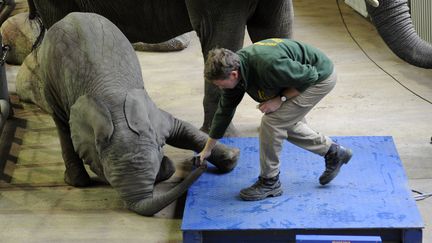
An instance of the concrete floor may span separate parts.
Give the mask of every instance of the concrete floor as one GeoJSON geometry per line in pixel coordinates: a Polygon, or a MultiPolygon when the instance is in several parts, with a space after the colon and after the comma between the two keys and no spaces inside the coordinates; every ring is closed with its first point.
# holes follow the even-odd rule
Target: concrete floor
{"type": "MultiPolygon", "coordinates": [[[[353,37],[377,65],[372,62],[352,39],[344,26],[335,1],[329,0],[295,0],[295,38],[319,47],[332,58],[340,75],[336,88],[309,114],[308,119],[312,127],[330,136],[369,135],[392,135],[409,178],[410,188],[424,192],[432,192],[432,104],[432,70],[420,69],[406,64],[389,51],[371,24],[340,1],[343,15],[353,37]],[[430,101],[423,101],[394,80],[391,75],[415,93],[430,101]]],[[[0,162],[4,164],[4,171],[0,173],[0,242],[182,242],[182,237],[180,229],[184,198],[174,203],[153,217],[142,217],[126,210],[116,193],[108,186],[103,185],[82,189],[67,186],[63,181],[63,164],[58,139],[54,125],[50,118],[33,105],[21,103],[14,94],[17,66],[6,66],[15,115],[7,124],[0,142],[0,162]]],[[[203,117],[202,103],[203,93],[202,71],[203,67],[201,51],[196,35],[192,33],[193,38],[189,48],[177,53],[137,53],[142,66],[146,89],[159,107],[199,127],[203,117]]],[[[234,121],[242,136],[256,136],[261,116],[251,98],[245,97],[237,112],[234,121]]],[[[190,167],[187,160],[193,153],[168,147],[166,152],[177,164],[177,171],[171,179],[157,186],[157,193],[162,193],[176,184],[189,173],[190,167]]],[[[432,242],[432,198],[417,202],[425,224],[423,242],[432,242]]],[[[246,37],[245,44],[250,44],[250,40],[246,37]]]]}

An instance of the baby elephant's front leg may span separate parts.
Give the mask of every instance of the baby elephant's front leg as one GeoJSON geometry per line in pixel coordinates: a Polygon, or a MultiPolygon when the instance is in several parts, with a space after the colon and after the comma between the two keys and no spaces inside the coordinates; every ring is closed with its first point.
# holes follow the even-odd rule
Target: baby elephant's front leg
{"type": "MultiPolygon", "coordinates": [[[[203,149],[208,138],[207,134],[204,133],[188,123],[175,118],[174,119],[174,125],[170,136],[167,140],[167,144],[179,148],[192,150],[199,153],[203,149]]],[[[207,159],[210,163],[214,164],[221,172],[225,173],[231,171],[237,165],[237,161],[240,153],[239,149],[235,148],[231,148],[227,146],[220,143],[217,143],[213,150],[211,155],[207,159]]]]}
{"type": "Polygon", "coordinates": [[[58,132],[62,151],[62,155],[65,165],[66,169],[64,175],[64,181],[71,186],[82,187],[88,186],[91,182],[90,177],[86,171],[84,165],[82,161],[74,150],[71,138],[69,127],[64,124],[61,120],[53,116],[58,132]]]}

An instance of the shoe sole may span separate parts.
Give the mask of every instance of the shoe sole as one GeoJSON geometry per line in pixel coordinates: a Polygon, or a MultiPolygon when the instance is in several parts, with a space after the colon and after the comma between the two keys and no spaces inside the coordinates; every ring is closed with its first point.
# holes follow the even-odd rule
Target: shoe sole
{"type": "Polygon", "coordinates": [[[283,193],[282,189],[280,187],[279,189],[275,191],[271,191],[259,197],[253,197],[246,195],[245,195],[240,192],[240,196],[243,200],[248,201],[257,201],[262,200],[268,197],[277,197],[282,195],[283,193]]]}
{"type": "Polygon", "coordinates": [[[331,174],[333,175],[326,180],[328,181],[319,181],[321,185],[325,185],[331,182],[339,173],[341,166],[348,163],[352,157],[353,154],[351,149],[347,149],[347,156],[343,158],[342,163],[340,163],[340,166],[331,174]]]}

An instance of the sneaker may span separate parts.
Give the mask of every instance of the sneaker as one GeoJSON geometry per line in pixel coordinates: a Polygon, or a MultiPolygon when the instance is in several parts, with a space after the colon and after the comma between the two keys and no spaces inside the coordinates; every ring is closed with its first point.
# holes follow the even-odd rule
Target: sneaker
{"type": "Polygon", "coordinates": [[[257,182],[256,182],[251,186],[247,188],[242,189],[240,192],[240,196],[243,200],[250,201],[255,201],[264,199],[268,197],[276,197],[282,195],[283,191],[282,192],[281,184],[279,180],[279,175],[276,175],[278,176],[268,179],[261,177],[259,177],[257,182]]]}
{"type": "Polygon", "coordinates": [[[325,185],[332,181],[338,174],[342,165],[348,163],[352,156],[352,151],[337,144],[332,144],[329,150],[325,156],[324,155],[325,159],[326,168],[322,175],[320,176],[319,181],[320,185],[325,185]]]}

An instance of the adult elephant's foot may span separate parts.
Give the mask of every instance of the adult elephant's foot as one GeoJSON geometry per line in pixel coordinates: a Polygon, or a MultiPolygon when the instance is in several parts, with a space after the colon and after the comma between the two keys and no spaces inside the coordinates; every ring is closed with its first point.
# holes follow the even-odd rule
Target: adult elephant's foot
{"type": "Polygon", "coordinates": [[[77,165],[73,164],[68,166],[67,167],[64,174],[64,181],[69,185],[77,187],[85,187],[90,185],[91,184],[91,180],[83,165],[77,165]]]}
{"type": "Polygon", "coordinates": [[[229,172],[235,168],[240,155],[240,150],[236,148],[230,148],[223,144],[219,143],[218,142],[212,151],[211,155],[207,158],[207,160],[218,168],[220,172],[225,173],[229,172]]]}
{"type": "MultiPolygon", "coordinates": [[[[234,123],[230,123],[226,131],[225,132],[224,137],[239,137],[239,132],[233,124],[234,123]]],[[[211,125],[205,125],[205,124],[200,128],[200,132],[201,131],[207,134],[211,131],[210,130],[211,125]]]]}
{"type": "Polygon", "coordinates": [[[230,123],[224,135],[224,137],[239,137],[239,132],[236,127],[235,127],[233,123],[230,123]]]}
{"type": "Polygon", "coordinates": [[[199,130],[207,134],[209,133],[210,128],[207,126],[203,125],[199,130]]]}

